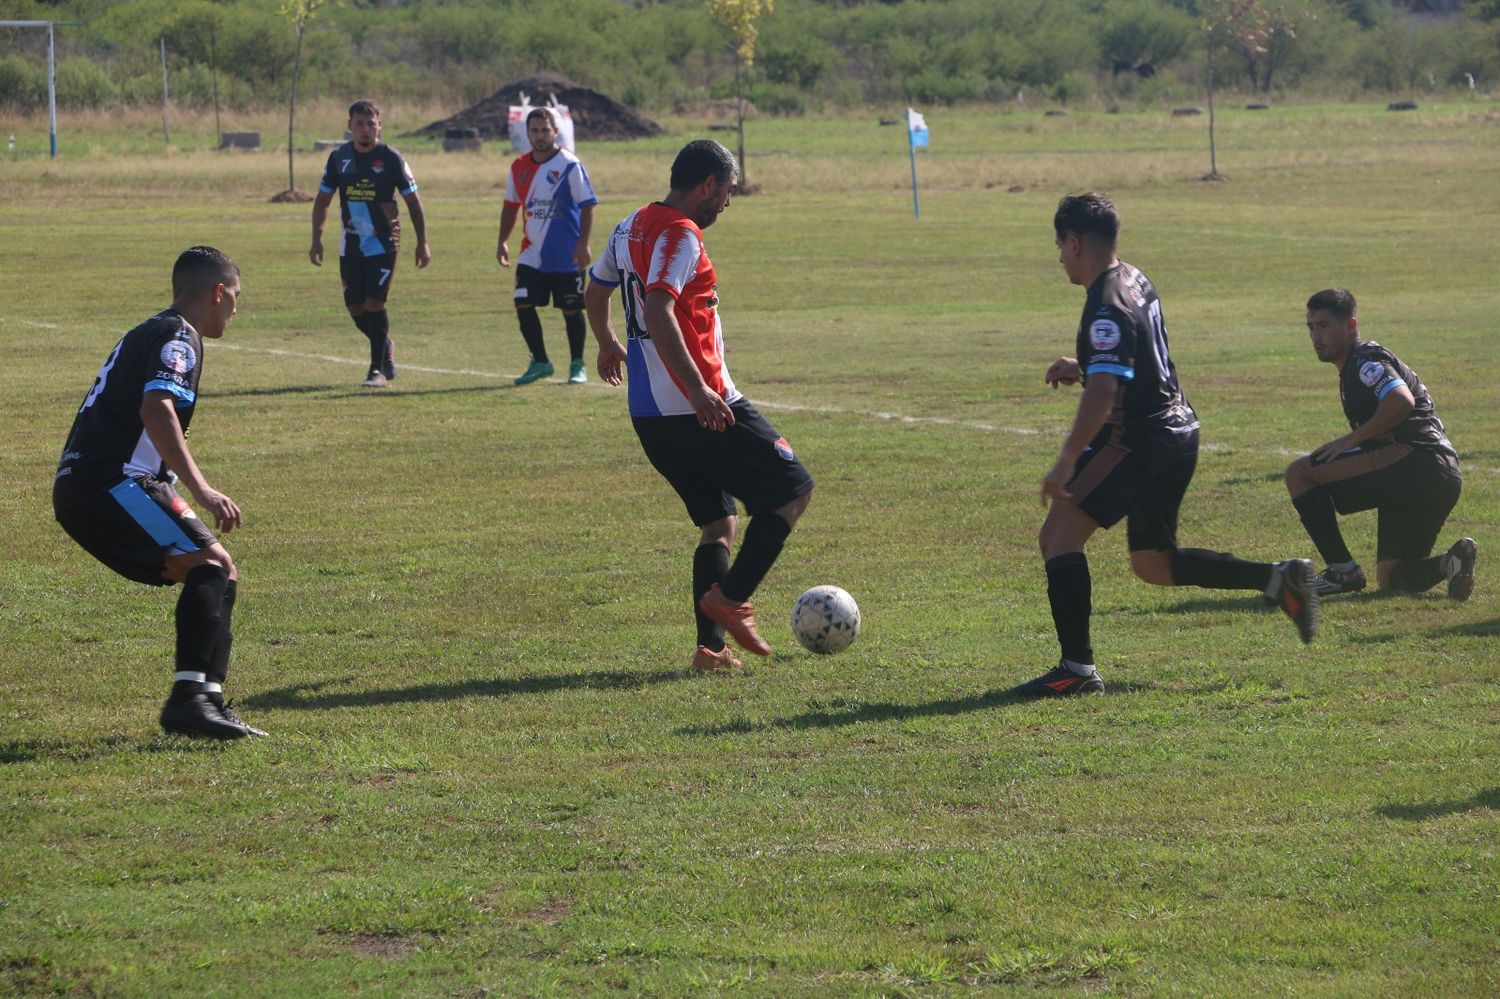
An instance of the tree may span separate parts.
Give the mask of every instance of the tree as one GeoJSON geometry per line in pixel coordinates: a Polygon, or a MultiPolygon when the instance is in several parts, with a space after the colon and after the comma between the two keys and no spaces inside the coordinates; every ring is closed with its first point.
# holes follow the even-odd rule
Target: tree
{"type": "Polygon", "coordinates": [[[743,77],[744,71],[753,65],[758,35],[755,21],[764,13],[770,13],[774,8],[774,0],[706,0],[709,14],[727,29],[734,40],[736,111],[740,173],[739,186],[742,191],[748,188],[747,166],[745,161],[743,77]]]}
{"type": "Polygon", "coordinates": [[[1276,70],[1282,66],[1296,41],[1298,27],[1315,16],[1310,10],[1290,8],[1284,4],[1266,6],[1258,0],[1225,0],[1210,6],[1204,19],[1212,26],[1214,39],[1224,52],[1242,62],[1253,89],[1269,94],[1276,70]]]}
{"type": "Polygon", "coordinates": [[[307,201],[310,197],[296,190],[294,180],[294,125],[303,40],[307,24],[321,8],[338,3],[340,0],[282,0],[281,13],[292,20],[295,28],[296,44],[289,103],[287,156],[288,154],[288,189],[273,197],[272,201],[307,201]]]}

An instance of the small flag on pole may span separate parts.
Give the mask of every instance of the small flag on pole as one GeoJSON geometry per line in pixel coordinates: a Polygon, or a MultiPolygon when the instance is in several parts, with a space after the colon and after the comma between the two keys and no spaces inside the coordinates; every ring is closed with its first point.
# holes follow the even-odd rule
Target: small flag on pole
{"type": "Polygon", "coordinates": [[[913,148],[929,146],[929,134],[928,127],[922,114],[909,107],[907,113],[907,118],[910,144],[913,148]]]}
{"type": "Polygon", "coordinates": [[[914,216],[919,219],[920,213],[915,152],[917,148],[929,146],[929,131],[923,115],[908,107],[907,118],[913,194],[914,216]]]}

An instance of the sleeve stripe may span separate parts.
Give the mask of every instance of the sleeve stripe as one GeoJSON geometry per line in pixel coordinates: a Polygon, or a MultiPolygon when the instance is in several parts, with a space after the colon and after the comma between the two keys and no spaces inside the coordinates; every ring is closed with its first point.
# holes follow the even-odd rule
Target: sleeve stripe
{"type": "Polygon", "coordinates": [[[1130,368],[1122,365],[1108,364],[1093,364],[1086,369],[1086,374],[1092,375],[1101,373],[1114,375],[1124,380],[1133,380],[1134,371],[1130,368]]]}
{"type": "Polygon", "coordinates": [[[1391,378],[1376,390],[1377,401],[1382,400],[1385,396],[1398,387],[1406,384],[1401,378],[1391,378]]]}

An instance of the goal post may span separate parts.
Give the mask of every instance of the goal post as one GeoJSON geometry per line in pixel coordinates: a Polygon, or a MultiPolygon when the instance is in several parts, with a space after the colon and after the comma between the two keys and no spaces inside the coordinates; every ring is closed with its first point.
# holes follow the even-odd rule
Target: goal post
{"type": "Polygon", "coordinates": [[[45,29],[47,33],[47,67],[50,159],[56,159],[58,155],[56,92],[55,29],[58,24],[65,26],[79,26],[82,22],[59,22],[35,20],[0,20],[0,27],[27,28],[45,29]]]}

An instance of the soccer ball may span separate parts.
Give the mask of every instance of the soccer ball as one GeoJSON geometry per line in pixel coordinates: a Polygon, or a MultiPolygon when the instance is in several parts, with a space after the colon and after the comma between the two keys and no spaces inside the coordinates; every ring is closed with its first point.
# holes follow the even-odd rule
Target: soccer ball
{"type": "Polygon", "coordinates": [[[823,654],[837,653],[847,648],[857,637],[861,622],[860,611],[852,596],[841,588],[829,584],[810,588],[797,599],[792,612],[792,630],[799,643],[812,652],[823,654]]]}

